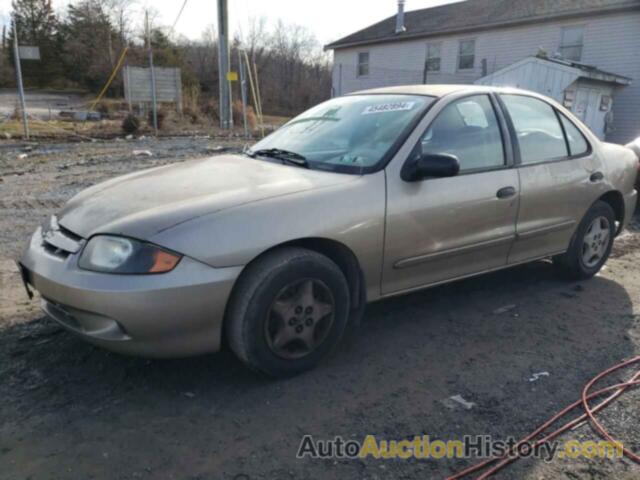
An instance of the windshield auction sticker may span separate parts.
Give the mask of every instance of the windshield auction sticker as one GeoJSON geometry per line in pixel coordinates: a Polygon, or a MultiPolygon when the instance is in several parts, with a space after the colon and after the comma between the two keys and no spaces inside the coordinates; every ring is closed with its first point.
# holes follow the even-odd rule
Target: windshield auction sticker
{"type": "Polygon", "coordinates": [[[383,113],[412,110],[415,106],[415,102],[396,102],[390,103],[370,106],[366,107],[362,113],[362,115],[367,115],[383,113]]]}

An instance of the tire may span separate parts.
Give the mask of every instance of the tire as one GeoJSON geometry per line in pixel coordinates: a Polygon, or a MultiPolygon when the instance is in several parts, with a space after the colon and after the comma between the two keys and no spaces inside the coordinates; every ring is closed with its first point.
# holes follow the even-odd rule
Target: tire
{"type": "Polygon", "coordinates": [[[615,213],[610,205],[602,201],[596,201],[589,210],[579,225],[566,253],[553,258],[554,264],[563,276],[571,280],[582,280],[591,278],[599,272],[608,259],[612,248],[616,230],[616,224],[615,213]],[[587,242],[587,236],[593,234],[592,225],[594,229],[599,228],[603,231],[597,233],[596,237],[589,236],[591,243],[587,242]],[[591,248],[591,251],[586,247],[587,243],[591,248]]]}
{"type": "Polygon", "coordinates": [[[227,314],[227,340],[230,347],[239,359],[252,369],[272,377],[289,377],[313,368],[340,343],[349,318],[350,300],[348,283],[340,268],[328,258],[314,251],[295,247],[276,250],[250,264],[242,275],[234,289],[227,314]],[[327,315],[328,305],[333,307],[332,313],[327,315]]]}

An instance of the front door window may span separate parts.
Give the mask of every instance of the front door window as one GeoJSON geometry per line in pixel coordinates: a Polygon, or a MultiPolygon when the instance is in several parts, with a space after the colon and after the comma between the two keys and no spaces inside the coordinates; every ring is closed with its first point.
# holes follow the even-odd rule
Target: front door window
{"type": "Polygon", "coordinates": [[[505,165],[505,157],[500,128],[492,103],[487,95],[475,95],[458,100],[446,106],[433,122],[422,139],[421,145],[423,154],[449,154],[454,155],[460,160],[460,172],[497,168],[505,165]]]}

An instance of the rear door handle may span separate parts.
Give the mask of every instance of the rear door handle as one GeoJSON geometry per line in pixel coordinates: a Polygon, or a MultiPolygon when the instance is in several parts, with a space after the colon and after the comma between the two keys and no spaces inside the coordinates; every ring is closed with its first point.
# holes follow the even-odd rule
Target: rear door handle
{"type": "Polygon", "coordinates": [[[590,181],[594,183],[601,181],[605,178],[604,177],[603,173],[598,171],[599,172],[594,172],[590,177],[590,181]]]}
{"type": "Polygon", "coordinates": [[[496,195],[498,199],[506,199],[515,196],[517,192],[515,188],[513,187],[505,187],[498,190],[498,191],[496,195]]]}

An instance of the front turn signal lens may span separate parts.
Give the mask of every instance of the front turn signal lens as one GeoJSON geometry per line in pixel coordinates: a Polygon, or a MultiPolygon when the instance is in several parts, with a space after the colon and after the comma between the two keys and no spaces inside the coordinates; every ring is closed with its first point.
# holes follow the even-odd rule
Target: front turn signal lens
{"type": "Polygon", "coordinates": [[[149,270],[149,273],[164,273],[173,270],[180,260],[182,258],[178,256],[163,250],[156,250],[153,254],[153,262],[149,270]]]}

